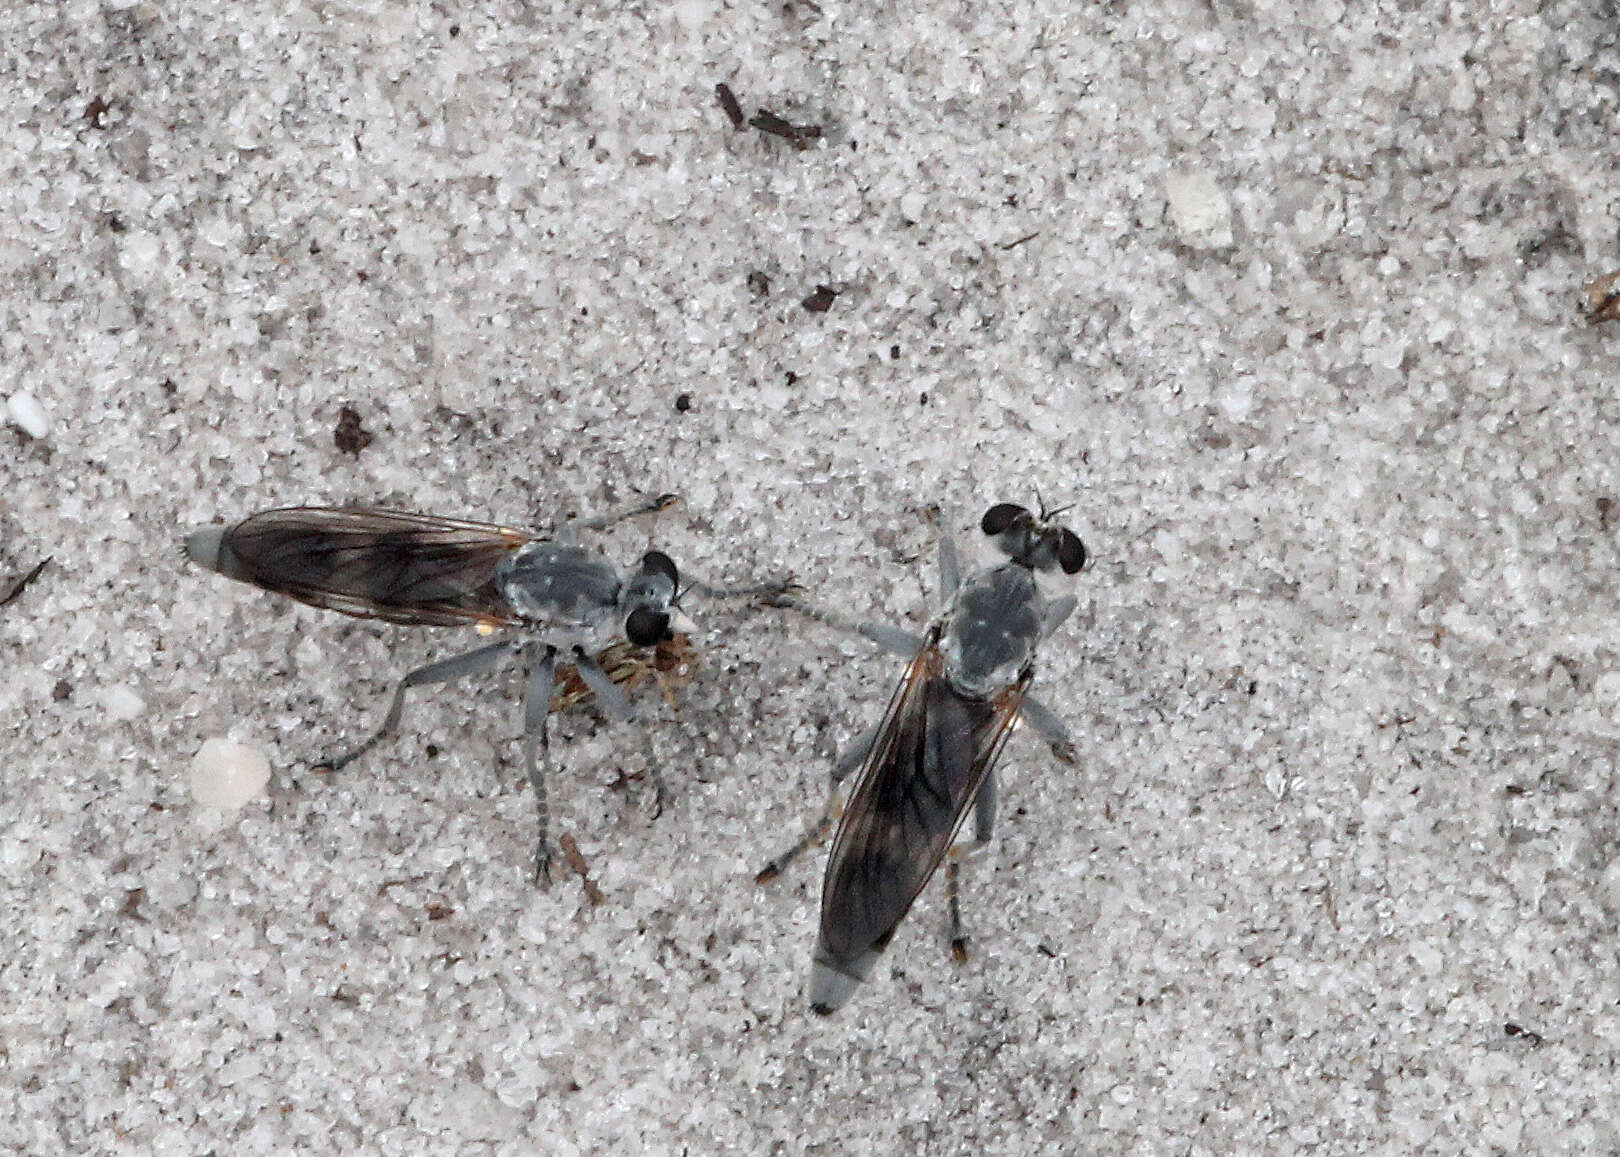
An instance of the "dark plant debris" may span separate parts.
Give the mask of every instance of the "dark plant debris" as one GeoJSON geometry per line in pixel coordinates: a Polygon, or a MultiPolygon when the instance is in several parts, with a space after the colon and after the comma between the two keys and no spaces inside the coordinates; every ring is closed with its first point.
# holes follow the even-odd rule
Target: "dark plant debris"
{"type": "Polygon", "coordinates": [[[733,130],[740,130],[748,123],[742,108],[733,92],[728,85],[722,82],[715,85],[715,92],[718,102],[731,124],[733,130]]]}
{"type": "Polygon", "coordinates": [[[51,561],[53,556],[47,556],[13,584],[11,588],[0,600],[0,607],[6,606],[17,600],[29,585],[33,583],[51,561]]]}
{"type": "Polygon", "coordinates": [[[1586,285],[1586,317],[1589,324],[1596,324],[1607,321],[1620,321],[1620,269],[1586,285]]]}
{"type": "Polygon", "coordinates": [[[747,123],[759,131],[790,141],[798,147],[807,147],[809,143],[822,137],[824,131],[819,125],[803,124],[795,124],[762,107],[747,123]]]}
{"type": "Polygon", "coordinates": [[[373,442],[375,436],[363,426],[361,413],[348,403],[339,409],[338,419],[333,436],[335,445],[340,452],[356,456],[373,442]]]}
{"type": "Polygon", "coordinates": [[[801,303],[805,310],[816,313],[828,312],[840,291],[826,285],[818,284],[814,292],[804,298],[801,303]]]}

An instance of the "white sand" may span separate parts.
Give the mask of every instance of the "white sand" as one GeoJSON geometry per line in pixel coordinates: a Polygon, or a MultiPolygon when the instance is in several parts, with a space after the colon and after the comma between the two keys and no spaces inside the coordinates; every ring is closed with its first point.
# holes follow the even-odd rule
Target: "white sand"
{"type": "Polygon", "coordinates": [[[40,0],[1,8],[0,395],[36,399],[48,436],[0,430],[0,587],[48,554],[56,561],[0,617],[0,1148],[33,1153],[1317,1153],[1600,1153],[1620,1147],[1620,823],[1613,774],[1620,729],[1616,427],[1620,328],[1580,320],[1581,285],[1620,266],[1616,26],[1600,5],[1396,3],[874,4],[181,3],[40,0]],[[377,627],[294,606],[181,563],[184,530],[278,504],[366,502],[534,525],[671,489],[683,507],[601,541],[627,563],[652,540],[711,582],[793,572],[822,602],[916,626],[935,602],[933,503],[977,559],[971,524],[990,501],[1065,500],[1097,563],[1075,581],[1082,607],[1045,652],[1039,687],[1083,750],[1073,770],[1021,735],[1005,761],[1000,839],[967,879],[974,959],[948,960],[941,888],[926,892],[870,983],[829,1023],[803,1011],[821,858],[760,889],[751,876],[819,804],[830,755],[880,714],[900,663],[775,613],[699,605],[708,664],[674,721],[610,730],[577,715],[557,729],[552,816],[588,859],[600,906],[568,872],[545,894],[528,882],[533,807],[520,770],[515,676],[416,698],[401,736],[334,780],[305,769],[375,725],[402,670],[477,642],[459,633],[377,627]],[[187,766],[214,734],[263,749],[275,769],[268,796],[230,817],[192,803],[187,766]],[[808,148],[729,125],[712,91],[723,80],[744,105],[826,128],[808,148]],[[676,799],[652,824],[642,772],[650,733],[676,799]],[[344,402],[376,439],[355,457],[332,443],[344,402]],[[799,305],[821,283],[841,291],[824,314],[799,305]]]}

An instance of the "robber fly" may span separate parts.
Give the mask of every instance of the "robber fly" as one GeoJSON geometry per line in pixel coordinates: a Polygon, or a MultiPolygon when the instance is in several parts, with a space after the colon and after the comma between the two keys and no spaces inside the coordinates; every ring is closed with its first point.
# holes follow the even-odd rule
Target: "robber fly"
{"type": "MultiPolygon", "coordinates": [[[[1060,720],[1030,696],[1037,645],[1068,617],[1077,603],[1071,595],[1049,603],[1038,588],[1035,572],[1059,569],[1072,576],[1088,558],[1080,538],[1052,521],[1056,514],[1004,503],[990,507],[979,524],[1008,560],[960,580],[954,545],[947,534],[939,547],[945,607],[920,639],[892,628],[867,624],[854,628],[869,639],[911,660],[878,728],[851,748],[833,770],[834,789],[857,768],[852,795],[838,826],[823,885],[819,935],[810,980],[810,1007],[823,1016],[840,1009],[873,968],[921,890],[946,857],[953,951],[965,960],[958,894],[958,856],[951,843],[971,808],[975,816],[975,848],[991,838],[996,810],[995,764],[1020,717],[1044,736],[1060,759],[1074,756],[1060,720]]],[[[758,873],[760,882],[772,878],[793,858],[819,841],[834,821],[836,801],[801,841],[758,873]]],[[[837,617],[782,598],[778,601],[839,625],[837,617]]]]}
{"type": "MultiPolygon", "coordinates": [[[[532,638],[502,641],[413,670],[403,677],[380,730],[351,751],[324,763],[334,772],[361,757],[398,727],[407,689],[473,676],[521,653],[528,666],[524,703],[524,757],[538,812],[536,880],[549,879],[549,819],[543,754],[547,749],[546,721],[560,680],[565,705],[591,697],[607,716],[626,719],[632,712],[622,684],[658,672],[660,662],[680,663],[677,641],[696,628],[679,607],[680,575],[669,555],[649,550],[626,580],[613,566],[571,542],[546,540],[508,527],[380,509],[299,507],[260,512],[232,526],[200,529],[185,541],[190,559],[224,575],[315,606],[358,617],[412,625],[473,625],[486,634],[503,627],[523,628],[532,638]],[[592,650],[602,635],[622,636],[622,641],[592,650]],[[638,668],[633,652],[651,654],[638,668]],[[601,657],[610,657],[614,670],[605,672],[601,657]]],[[[669,494],[620,514],[574,524],[598,530],[630,517],[663,509],[677,500],[669,494]]],[[[665,793],[654,768],[660,808],[665,793]]],[[[708,594],[732,594],[691,583],[708,594]]]]}

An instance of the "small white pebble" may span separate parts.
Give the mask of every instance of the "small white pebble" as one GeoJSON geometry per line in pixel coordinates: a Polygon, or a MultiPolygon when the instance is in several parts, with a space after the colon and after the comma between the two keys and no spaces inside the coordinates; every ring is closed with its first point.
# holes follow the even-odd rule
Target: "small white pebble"
{"type": "Polygon", "coordinates": [[[1207,248],[1222,248],[1233,244],[1231,207],[1227,196],[1213,178],[1199,172],[1182,172],[1170,176],[1166,182],[1166,195],[1172,220],[1186,244],[1207,248]]]}
{"type": "Polygon", "coordinates": [[[206,739],[190,765],[189,782],[195,800],[205,806],[229,810],[239,809],[262,792],[271,776],[268,759],[256,748],[220,737],[206,739]]]}
{"type": "Polygon", "coordinates": [[[229,1087],[259,1076],[263,1070],[263,1058],[259,1054],[249,1052],[235,1057],[222,1065],[218,1073],[218,1084],[229,1087]]]}
{"type": "Polygon", "coordinates": [[[104,710],[109,718],[119,721],[128,721],[140,717],[146,710],[146,702],[137,691],[126,685],[108,685],[99,689],[98,696],[104,710]]]}
{"type": "Polygon", "coordinates": [[[7,414],[10,421],[19,427],[31,437],[35,439],[44,439],[50,432],[51,422],[48,414],[37,398],[27,391],[19,391],[10,395],[7,402],[7,414]]]}
{"type": "Polygon", "coordinates": [[[706,0],[679,0],[673,7],[676,20],[682,28],[688,31],[698,31],[713,16],[712,5],[706,0]]]}

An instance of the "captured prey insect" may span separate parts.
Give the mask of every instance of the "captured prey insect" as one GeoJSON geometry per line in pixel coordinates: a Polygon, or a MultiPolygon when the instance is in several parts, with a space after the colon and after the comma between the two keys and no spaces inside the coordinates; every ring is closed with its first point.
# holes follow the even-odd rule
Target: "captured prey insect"
{"type": "MultiPolygon", "coordinates": [[[[755,879],[763,883],[824,836],[836,819],[838,787],[858,767],[852,794],[840,820],[824,878],[819,934],[810,981],[810,1008],[823,1016],[839,1009],[869,974],[927,881],[949,854],[947,881],[953,949],[959,960],[966,957],[958,891],[958,857],[990,840],[996,811],[995,765],[1018,719],[1026,719],[1066,763],[1074,753],[1060,720],[1030,695],[1037,646],[1071,614],[1077,602],[1072,595],[1048,602],[1039,589],[1035,572],[1059,569],[1072,576],[1088,558],[1080,538],[1052,521],[1056,514],[1004,503],[990,507],[979,524],[1008,560],[961,579],[954,545],[947,533],[939,546],[944,606],[921,639],[894,628],[865,624],[853,628],[882,647],[909,656],[910,663],[879,727],[848,750],[832,771],[834,801],[801,840],[764,868],[755,879]],[[974,814],[974,843],[963,849],[951,845],[970,808],[974,814]]],[[[775,600],[838,626],[852,625],[789,597],[775,600]]]]}
{"type": "MultiPolygon", "coordinates": [[[[381,728],[356,748],[323,764],[335,771],[361,757],[398,727],[407,689],[465,678],[522,653],[528,666],[523,705],[525,767],[536,798],[538,821],[536,879],[548,880],[551,857],[545,767],[548,712],[592,697],[606,716],[624,720],[633,714],[625,689],[651,676],[667,688],[663,674],[690,666],[686,634],[696,629],[678,604],[686,590],[713,596],[782,592],[787,584],[728,591],[689,581],[684,589],[675,563],[661,551],[645,552],[635,572],[624,579],[612,565],[568,540],[547,540],[509,527],[380,509],[300,507],[266,511],[231,526],[200,529],[185,541],[190,559],[223,575],[320,607],[359,617],[413,625],[473,625],[486,634],[500,627],[520,627],[531,637],[501,641],[418,668],[403,676],[381,728]],[[623,639],[602,646],[603,636],[623,639]]],[[[594,530],[674,504],[675,496],[665,495],[618,514],[570,524],[594,530]]],[[[655,762],[650,765],[661,811],[666,792],[655,762]]]]}

